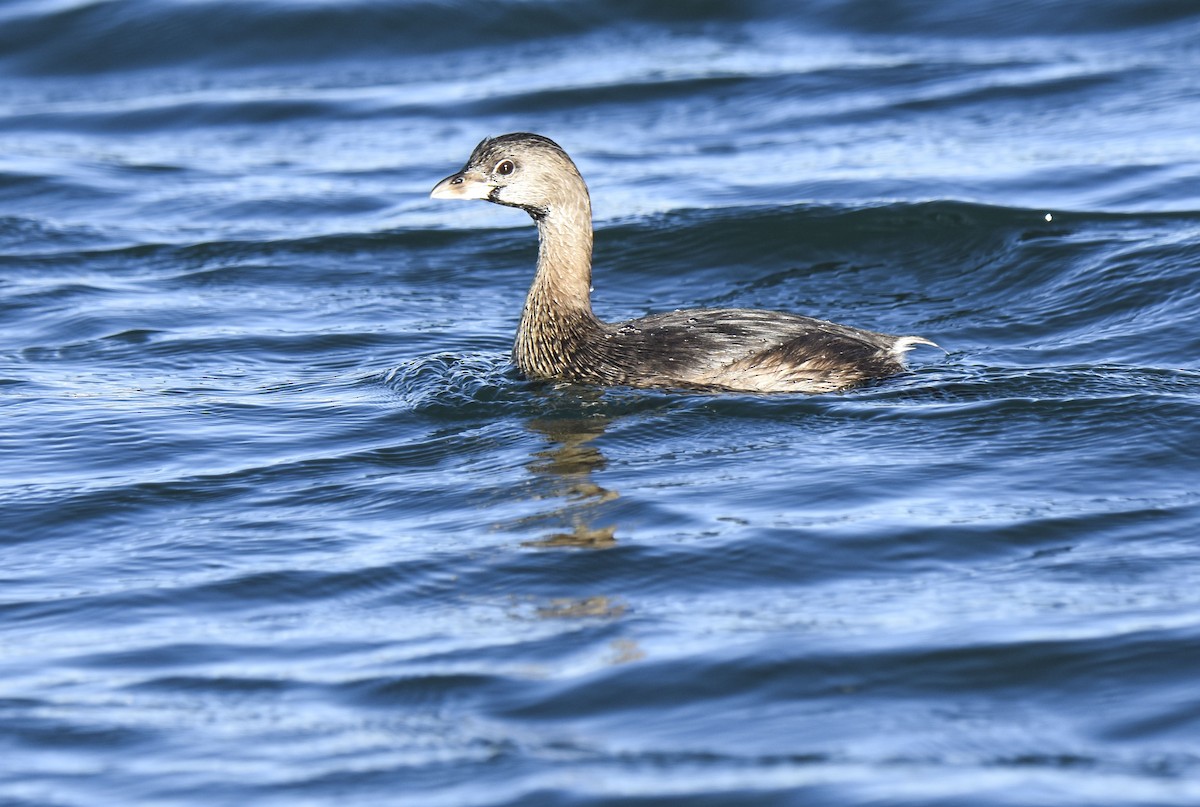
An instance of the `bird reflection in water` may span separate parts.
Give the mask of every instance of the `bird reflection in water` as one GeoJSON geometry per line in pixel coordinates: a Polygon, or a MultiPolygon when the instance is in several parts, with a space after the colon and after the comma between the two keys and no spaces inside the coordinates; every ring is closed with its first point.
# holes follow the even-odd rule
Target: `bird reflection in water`
{"type": "MultiPolygon", "coordinates": [[[[592,477],[593,472],[603,470],[606,459],[593,441],[604,433],[611,419],[600,413],[581,416],[574,412],[567,416],[550,416],[531,419],[527,424],[531,431],[544,437],[549,445],[534,452],[526,466],[532,474],[536,498],[554,500],[556,505],[546,511],[521,519],[516,526],[541,530],[543,524],[550,523],[559,529],[540,538],[521,542],[524,546],[544,548],[552,547],[607,548],[616,546],[615,525],[596,525],[606,504],[618,499],[618,493],[600,486],[592,477]]],[[[582,597],[557,597],[545,600],[533,608],[532,615],[541,620],[619,620],[627,614],[628,606],[621,598],[605,595],[582,597]]],[[[644,659],[645,653],[634,639],[621,637],[610,640],[606,664],[624,664],[644,659]]]]}
{"type": "MultiPolygon", "coordinates": [[[[535,615],[538,619],[568,620],[589,619],[618,620],[628,613],[628,606],[619,599],[601,595],[579,599],[569,598],[555,598],[536,608],[535,615]]],[[[608,641],[608,655],[603,661],[607,664],[617,665],[640,661],[646,657],[646,653],[635,638],[617,637],[608,641]]]]}
{"type": "Polygon", "coordinates": [[[598,526],[594,523],[603,505],[618,498],[618,493],[600,486],[591,477],[593,472],[604,468],[606,462],[602,452],[590,442],[603,434],[610,420],[607,416],[597,414],[586,417],[556,417],[534,418],[527,423],[531,430],[545,436],[551,444],[548,448],[536,451],[527,466],[537,480],[545,483],[540,497],[566,500],[563,504],[549,511],[522,519],[522,525],[547,521],[560,523],[565,530],[552,533],[543,538],[522,542],[525,546],[548,547],[560,546],[594,548],[607,548],[615,545],[615,526],[598,526]]]}

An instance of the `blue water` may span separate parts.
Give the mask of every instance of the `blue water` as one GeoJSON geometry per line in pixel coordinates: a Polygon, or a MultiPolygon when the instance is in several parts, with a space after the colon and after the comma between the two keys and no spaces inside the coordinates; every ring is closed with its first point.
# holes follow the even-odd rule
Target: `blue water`
{"type": "Polygon", "coordinates": [[[1200,6],[1183,0],[616,2],[352,0],[8,0],[0,12],[0,805],[126,805],[1197,805],[1200,787],[1200,6]],[[536,253],[536,233],[520,211],[427,198],[482,137],[519,129],[559,140],[589,180],[598,222],[594,305],[607,320],[696,305],[777,308],[936,340],[948,351],[918,350],[908,374],[842,395],[768,397],[542,386],[520,380],[506,358],[536,253]]]}

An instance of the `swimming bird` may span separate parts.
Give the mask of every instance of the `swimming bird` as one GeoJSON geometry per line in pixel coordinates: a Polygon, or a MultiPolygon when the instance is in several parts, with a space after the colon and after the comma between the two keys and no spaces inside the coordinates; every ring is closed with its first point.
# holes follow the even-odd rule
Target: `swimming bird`
{"type": "Polygon", "coordinates": [[[925,337],[888,335],[785,312],[739,308],[705,308],[674,311],[616,323],[603,322],[594,315],[590,300],[592,267],[593,228],[589,190],[573,161],[557,143],[541,135],[519,132],[482,140],[461,170],[440,181],[431,191],[432,198],[481,200],[525,210],[536,224],[539,237],[538,266],[521,315],[512,353],[513,361],[526,378],[600,385],[721,391],[821,393],[841,390],[904,371],[904,354],[917,344],[937,346],[925,337]]]}

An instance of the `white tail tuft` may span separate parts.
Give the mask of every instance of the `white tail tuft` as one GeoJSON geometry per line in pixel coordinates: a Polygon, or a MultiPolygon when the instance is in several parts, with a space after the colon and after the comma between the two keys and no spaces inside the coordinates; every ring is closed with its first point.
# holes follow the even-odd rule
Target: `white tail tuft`
{"type": "Polygon", "coordinates": [[[901,356],[914,347],[918,345],[924,345],[943,350],[946,350],[931,340],[918,336],[905,336],[897,338],[893,346],[892,350],[897,356],[901,356]]]}

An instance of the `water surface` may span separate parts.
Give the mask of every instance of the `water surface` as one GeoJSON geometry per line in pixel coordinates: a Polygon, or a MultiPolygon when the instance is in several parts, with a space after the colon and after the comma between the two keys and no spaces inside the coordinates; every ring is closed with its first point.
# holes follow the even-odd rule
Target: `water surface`
{"type": "Polygon", "coordinates": [[[438,805],[1191,805],[1200,801],[1200,341],[1194,319],[1200,304],[1200,14],[1190,2],[884,3],[412,2],[64,0],[0,6],[0,571],[0,804],[307,805],[379,803],[438,805]],[[752,306],[795,311],[885,331],[924,334],[947,348],[916,351],[910,373],[845,395],[710,395],[528,384],[506,358],[537,248],[533,227],[519,211],[427,199],[481,137],[520,129],[553,136],[575,157],[592,190],[597,218],[595,308],[609,320],[684,306],[752,306]]]}

